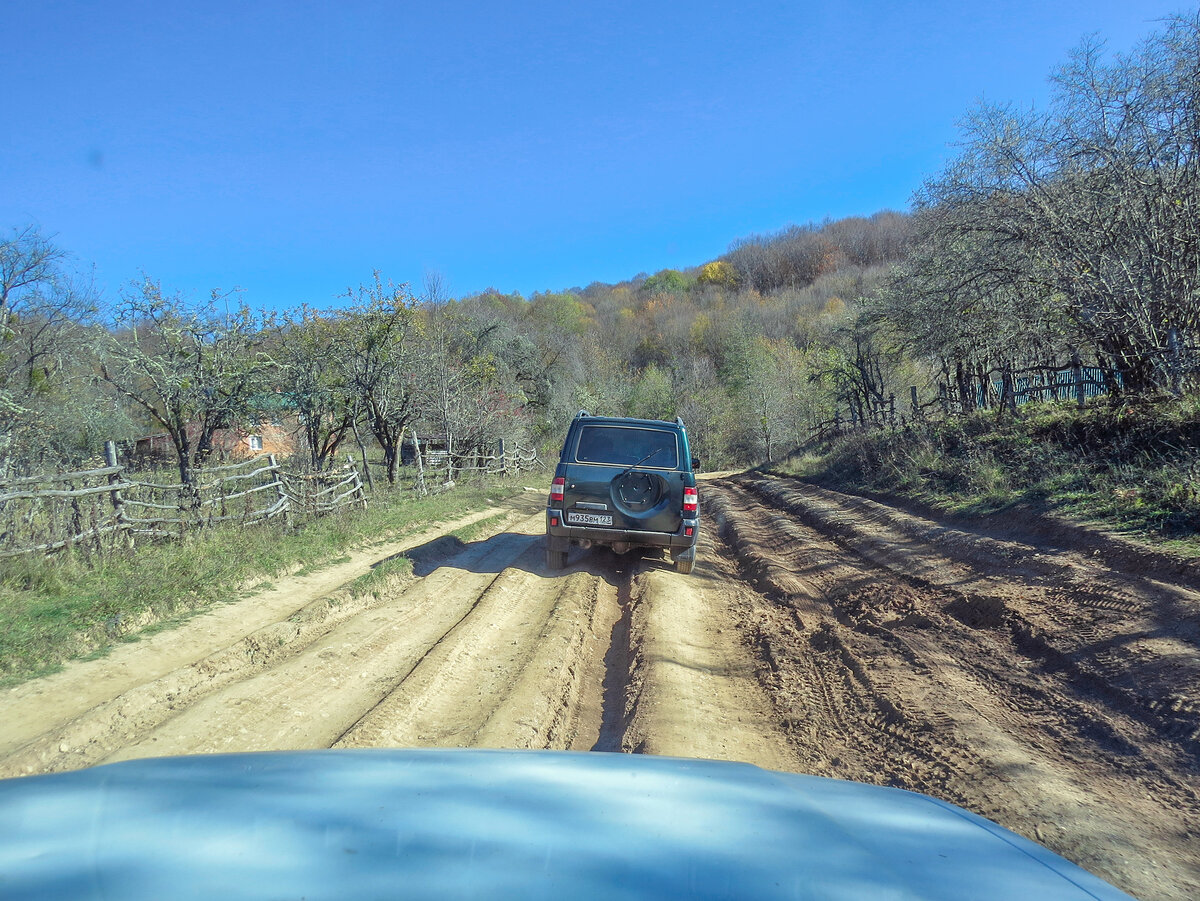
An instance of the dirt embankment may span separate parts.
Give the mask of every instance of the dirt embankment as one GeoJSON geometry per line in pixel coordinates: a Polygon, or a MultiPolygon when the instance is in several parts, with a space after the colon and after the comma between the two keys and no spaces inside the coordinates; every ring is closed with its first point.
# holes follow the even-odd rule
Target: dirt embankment
{"type": "Polygon", "coordinates": [[[292,580],[272,593],[233,603],[166,632],[0,695],[0,776],[48,772],[139,756],[291,748],[385,746],[494,746],[637,752],[742,760],[768,767],[900,786],[946,798],[1038,840],[1143,899],[1200,896],[1200,580],[1164,559],[1083,532],[992,520],[987,527],[942,522],[789,480],[747,475],[706,481],[702,491],[706,525],[697,570],[682,577],[661,557],[573,551],[564,573],[543,570],[541,493],[527,492],[490,534],[465,546],[430,532],[415,541],[354,559],[335,574],[292,580]],[[414,558],[414,576],[395,580],[373,598],[333,588],[366,570],[373,559],[403,552],[414,558]]]}

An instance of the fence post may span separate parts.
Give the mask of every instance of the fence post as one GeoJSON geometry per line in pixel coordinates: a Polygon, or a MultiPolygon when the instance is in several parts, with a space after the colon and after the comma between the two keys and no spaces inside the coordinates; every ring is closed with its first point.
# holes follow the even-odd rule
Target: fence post
{"type": "Polygon", "coordinates": [[[191,470],[191,481],[181,484],[180,491],[180,514],[179,533],[181,539],[186,535],[190,527],[199,528],[203,525],[202,520],[202,498],[196,480],[200,476],[196,470],[191,470]]]}
{"type": "Polygon", "coordinates": [[[1015,418],[1017,414],[1016,405],[1015,388],[1013,374],[1009,364],[1005,364],[1002,370],[1002,385],[1000,406],[1002,410],[1006,408],[1011,415],[1015,418]]]}
{"type": "Polygon", "coordinates": [[[1080,358],[1077,352],[1072,353],[1071,365],[1072,377],[1077,405],[1079,409],[1083,409],[1086,403],[1086,399],[1082,365],[1080,358]]]}
{"type": "Polygon", "coordinates": [[[507,463],[505,451],[505,442],[503,436],[498,439],[498,446],[497,453],[500,472],[502,476],[507,476],[507,463]]]}
{"type": "Polygon", "coordinates": [[[416,429],[413,429],[413,442],[415,459],[418,471],[417,482],[417,487],[420,494],[424,497],[428,492],[425,482],[423,454],[416,429]]]}
{"type": "MultiPolygon", "coordinates": [[[[110,495],[118,531],[124,532],[126,545],[132,548],[133,540],[125,508],[122,492],[118,489],[114,488],[110,495]]],[[[105,442],[105,455],[106,465],[111,468],[119,465],[115,443],[111,440],[105,442]]],[[[119,472],[109,474],[109,485],[119,484],[124,470],[119,472]]]]}
{"type": "Polygon", "coordinates": [[[291,515],[291,508],[290,501],[279,466],[277,462],[275,454],[271,453],[267,457],[272,479],[277,483],[277,490],[282,506],[282,511],[285,523],[290,523],[291,515]]]}
{"type": "Polygon", "coordinates": [[[368,504],[362,478],[351,455],[347,453],[348,466],[354,476],[354,496],[365,510],[368,504]]]}

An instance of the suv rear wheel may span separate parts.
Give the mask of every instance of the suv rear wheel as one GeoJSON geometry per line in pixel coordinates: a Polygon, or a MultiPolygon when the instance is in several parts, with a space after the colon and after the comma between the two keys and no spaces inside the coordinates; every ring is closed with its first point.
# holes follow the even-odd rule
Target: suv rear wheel
{"type": "Polygon", "coordinates": [[[678,573],[687,574],[691,572],[695,563],[696,550],[695,546],[693,546],[675,558],[675,565],[678,573]]]}

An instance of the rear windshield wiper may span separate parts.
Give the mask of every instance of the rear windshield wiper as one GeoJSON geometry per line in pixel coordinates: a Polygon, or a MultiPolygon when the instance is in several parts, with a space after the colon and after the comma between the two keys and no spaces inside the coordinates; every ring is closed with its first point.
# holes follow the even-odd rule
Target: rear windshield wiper
{"type": "Polygon", "coordinates": [[[664,448],[660,446],[652,451],[640,460],[630,466],[620,474],[617,478],[621,478],[629,474],[632,470],[641,465],[654,456],[661,452],[664,448]]]}

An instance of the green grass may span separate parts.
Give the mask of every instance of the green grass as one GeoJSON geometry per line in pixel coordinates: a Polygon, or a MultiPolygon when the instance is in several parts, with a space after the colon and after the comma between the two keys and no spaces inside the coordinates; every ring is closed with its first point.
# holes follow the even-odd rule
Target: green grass
{"type": "MultiPolygon", "coordinates": [[[[0,565],[0,686],[11,685],[54,670],[67,660],[100,654],[115,643],[166,626],[211,605],[269,587],[272,579],[286,573],[314,571],[347,559],[348,549],[384,542],[432,524],[479,510],[518,488],[494,483],[463,485],[450,492],[419,498],[407,492],[377,491],[367,510],[352,511],[292,527],[275,523],[247,528],[227,527],[195,533],[178,542],[142,546],[133,551],[110,551],[101,555],[73,552],[47,557],[13,558],[0,565]]],[[[371,571],[379,580],[387,576],[388,564],[371,571]]]]}
{"type": "Polygon", "coordinates": [[[1018,507],[1059,514],[1191,554],[1200,554],[1200,396],[1180,399],[1108,400],[1093,403],[1081,411],[1071,404],[1044,404],[1021,407],[1019,419],[998,421],[993,411],[901,431],[865,433],[843,437],[790,458],[778,470],[811,478],[827,484],[907,496],[952,512],[978,514],[1018,507]]]}
{"type": "Polygon", "coordinates": [[[499,513],[484,518],[448,533],[457,538],[465,544],[470,542],[480,535],[493,531],[494,527],[506,518],[507,514],[499,513]]]}
{"type": "Polygon", "coordinates": [[[398,578],[403,578],[412,574],[413,567],[411,559],[402,555],[382,561],[371,568],[368,572],[354,580],[349,587],[349,591],[352,596],[374,595],[378,596],[387,584],[398,578]]]}

